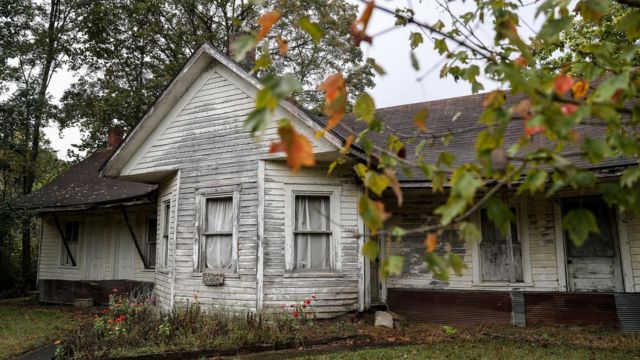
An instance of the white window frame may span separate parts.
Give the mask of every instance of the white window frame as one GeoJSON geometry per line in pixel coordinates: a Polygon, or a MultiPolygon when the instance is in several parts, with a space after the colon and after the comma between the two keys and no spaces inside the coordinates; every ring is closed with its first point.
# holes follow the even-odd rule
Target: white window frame
{"type": "Polygon", "coordinates": [[[149,254],[146,250],[150,249],[151,239],[149,235],[149,221],[155,220],[156,224],[156,228],[155,230],[156,234],[155,239],[153,239],[155,246],[155,262],[147,264],[150,268],[144,270],[151,270],[155,269],[158,262],[158,219],[156,215],[145,216],[144,237],[144,246],[143,253],[145,257],[149,260],[149,254]]]}
{"type": "Polygon", "coordinates": [[[76,242],[76,253],[72,254],[75,261],[75,266],[71,263],[67,264],[63,264],[63,257],[67,250],[65,246],[64,241],[67,240],[67,233],[64,234],[65,238],[64,240],[61,237],[60,242],[60,247],[58,253],[59,255],[58,266],[62,268],[69,269],[75,269],[79,268],[80,264],[80,253],[81,251],[80,246],[81,242],[80,240],[82,233],[82,229],[83,227],[81,222],[76,220],[63,220],[62,223],[63,231],[66,231],[66,227],[68,223],[78,223],[78,238],[76,242]]]}
{"type": "MultiPolygon", "coordinates": [[[[523,282],[493,281],[482,281],[481,276],[480,244],[482,239],[474,242],[472,253],[473,275],[473,286],[498,287],[508,287],[512,288],[529,287],[533,286],[531,268],[530,248],[528,226],[527,203],[526,198],[514,200],[509,202],[508,206],[515,209],[517,236],[521,243],[523,282]]],[[[481,220],[480,209],[474,214],[472,222],[481,230],[481,220]]]]}
{"type": "Polygon", "coordinates": [[[199,274],[205,272],[227,273],[236,274],[238,265],[238,243],[239,221],[240,199],[239,187],[235,186],[229,187],[222,187],[216,190],[199,192],[196,196],[197,207],[198,211],[196,229],[197,249],[194,253],[194,259],[196,262],[196,266],[194,266],[194,273],[199,274]],[[225,198],[232,198],[232,264],[230,269],[226,269],[206,268],[205,256],[206,242],[205,230],[207,209],[206,210],[207,200],[214,199],[223,199],[225,198]]]}
{"type": "Polygon", "coordinates": [[[169,250],[171,238],[171,212],[173,207],[170,198],[161,201],[160,220],[158,223],[160,231],[157,232],[158,242],[160,250],[156,252],[156,256],[157,268],[162,269],[168,269],[169,261],[169,250]],[[165,242],[165,235],[164,231],[166,227],[167,233],[165,242]],[[159,253],[160,257],[157,257],[159,253]]]}
{"type": "Polygon", "coordinates": [[[290,184],[284,186],[285,192],[285,269],[287,273],[301,274],[311,276],[317,275],[340,274],[341,268],[341,186],[325,185],[290,184]],[[330,225],[331,233],[329,254],[330,256],[329,262],[331,268],[327,270],[320,270],[316,269],[308,270],[303,270],[295,269],[294,235],[295,211],[295,195],[308,196],[328,196],[330,203],[330,225]]]}

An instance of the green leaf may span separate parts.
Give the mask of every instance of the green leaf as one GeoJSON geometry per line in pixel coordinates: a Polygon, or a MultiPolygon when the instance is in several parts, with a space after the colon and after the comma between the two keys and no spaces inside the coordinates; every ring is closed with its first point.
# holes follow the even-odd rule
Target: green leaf
{"type": "Polygon", "coordinates": [[[322,29],[320,25],[316,23],[310,21],[309,17],[302,17],[298,20],[298,24],[301,29],[311,36],[311,37],[316,44],[319,43],[324,34],[322,29]]]}
{"type": "Polygon", "coordinates": [[[469,222],[461,222],[458,228],[458,232],[461,239],[468,243],[481,240],[482,236],[479,230],[473,223],[469,222]]]}
{"type": "Polygon", "coordinates": [[[410,58],[412,66],[414,69],[414,70],[418,71],[420,69],[420,65],[415,53],[412,51],[410,54],[410,58]]]}
{"type": "Polygon", "coordinates": [[[255,36],[247,34],[240,37],[235,41],[231,44],[236,61],[242,61],[245,57],[247,52],[256,46],[255,36]]]}
{"type": "Polygon", "coordinates": [[[463,198],[468,204],[472,202],[476,192],[478,188],[482,186],[483,184],[482,180],[474,173],[466,169],[461,167],[459,168],[452,174],[450,182],[451,184],[451,191],[454,196],[459,196],[463,198]]]}
{"type": "Polygon", "coordinates": [[[640,11],[636,10],[635,11],[631,10],[624,17],[618,21],[617,26],[617,30],[626,33],[630,40],[635,40],[640,38],[640,11]]]}
{"type": "Polygon", "coordinates": [[[501,201],[494,198],[490,198],[486,203],[487,215],[490,221],[492,221],[502,234],[506,234],[509,228],[511,222],[515,222],[515,216],[505,204],[501,201]]]}
{"type": "Polygon", "coordinates": [[[391,235],[397,240],[395,241],[399,241],[406,235],[407,231],[404,229],[398,226],[394,226],[391,231],[391,235]]]}
{"type": "Polygon", "coordinates": [[[272,118],[272,113],[266,108],[256,108],[249,114],[244,124],[244,128],[250,130],[251,136],[255,136],[256,133],[261,132],[267,129],[271,122],[272,118]]]}
{"type": "Polygon", "coordinates": [[[382,227],[384,222],[388,216],[385,212],[383,203],[376,201],[371,200],[368,196],[362,196],[359,201],[358,208],[364,222],[371,231],[372,234],[375,234],[382,227]]]}
{"type": "Polygon", "coordinates": [[[384,174],[380,174],[375,171],[369,171],[366,175],[364,182],[364,185],[372,191],[377,195],[381,197],[383,192],[389,185],[389,180],[384,174]]]}
{"type": "Polygon", "coordinates": [[[386,75],[386,71],[372,58],[367,58],[367,64],[372,67],[375,72],[379,75],[381,76],[386,75]]]}
{"type": "Polygon", "coordinates": [[[606,157],[610,155],[611,151],[607,144],[603,141],[590,138],[586,138],[583,143],[587,156],[588,160],[592,163],[598,163],[602,161],[606,157]]]}
{"type": "Polygon", "coordinates": [[[433,277],[438,280],[444,281],[448,281],[449,275],[447,266],[447,262],[440,256],[434,252],[425,254],[424,259],[427,266],[427,270],[433,273],[433,277]]]}
{"type": "Polygon", "coordinates": [[[257,58],[253,67],[251,71],[255,72],[261,69],[265,69],[271,66],[272,64],[272,59],[269,52],[267,47],[266,51],[262,51],[261,55],[257,58]]]}
{"type": "Polygon", "coordinates": [[[629,72],[625,72],[620,74],[613,76],[602,82],[597,88],[592,97],[593,101],[604,102],[610,101],[614,94],[620,89],[627,89],[629,85],[630,81],[629,76],[629,72]]]}
{"type": "Polygon", "coordinates": [[[446,225],[450,224],[453,219],[464,211],[467,205],[467,201],[460,197],[450,197],[446,204],[442,205],[433,212],[442,216],[440,222],[442,225],[446,225]]]}
{"type": "Polygon", "coordinates": [[[452,268],[457,276],[461,276],[462,274],[462,270],[466,268],[467,266],[464,262],[461,256],[455,253],[449,253],[447,257],[451,268],[452,268]]]}
{"type": "Polygon", "coordinates": [[[546,171],[537,169],[532,169],[527,175],[524,181],[518,188],[516,195],[518,195],[527,190],[532,194],[538,191],[543,190],[548,175],[546,171]]]}
{"type": "Polygon", "coordinates": [[[424,40],[422,34],[417,32],[411,32],[409,39],[410,39],[410,45],[412,50],[415,50],[419,45],[423,43],[424,40]]]}
{"type": "Polygon", "coordinates": [[[437,165],[443,165],[443,164],[450,167],[451,166],[455,160],[455,156],[452,154],[448,152],[441,152],[439,156],[437,161],[437,165]]]}
{"type": "Polygon", "coordinates": [[[609,13],[611,8],[611,0],[582,0],[577,4],[576,9],[586,21],[593,22],[599,22],[601,18],[609,13]]]}
{"type": "Polygon", "coordinates": [[[546,22],[538,33],[537,38],[546,42],[551,43],[556,43],[559,39],[560,33],[566,30],[570,27],[573,22],[573,16],[566,16],[555,19],[551,19],[546,22]]]}
{"type": "Polygon", "coordinates": [[[434,44],[434,49],[437,50],[440,55],[442,55],[448,52],[449,52],[449,50],[446,42],[444,39],[440,38],[441,39],[435,39],[434,44]]]}
{"type": "Polygon", "coordinates": [[[373,261],[377,258],[380,253],[380,248],[378,242],[374,240],[368,240],[363,244],[362,249],[362,254],[366,255],[369,259],[373,261]]]}
{"type": "Polygon", "coordinates": [[[374,120],[375,112],[375,104],[373,99],[368,93],[364,92],[360,94],[356,100],[353,110],[357,117],[369,123],[374,120]]]}
{"type": "Polygon", "coordinates": [[[402,274],[402,271],[404,263],[404,257],[397,255],[391,255],[386,257],[381,261],[380,274],[383,279],[390,275],[394,275],[398,276],[402,274]]]}
{"type": "Polygon", "coordinates": [[[587,239],[590,232],[598,233],[599,231],[595,217],[591,211],[581,208],[576,209],[572,209],[564,216],[562,224],[564,228],[568,231],[571,240],[577,247],[582,246],[587,239]]]}
{"type": "Polygon", "coordinates": [[[636,166],[636,167],[627,168],[621,177],[621,182],[624,186],[628,187],[632,187],[639,179],[640,181],[640,167],[636,166]]]}

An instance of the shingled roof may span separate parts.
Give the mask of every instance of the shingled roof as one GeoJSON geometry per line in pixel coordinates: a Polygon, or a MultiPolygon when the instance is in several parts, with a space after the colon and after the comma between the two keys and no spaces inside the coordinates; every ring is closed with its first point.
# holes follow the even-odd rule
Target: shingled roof
{"type": "Polygon", "coordinates": [[[42,188],[17,200],[15,204],[18,207],[43,211],[57,209],[55,210],[96,207],[140,200],[153,200],[158,185],[153,185],[117,179],[104,178],[99,176],[99,171],[105,162],[115,150],[105,148],[95,152],[60,175],[42,188]]]}
{"type": "MultiPolygon", "coordinates": [[[[475,144],[477,135],[487,127],[478,121],[485,108],[482,104],[486,94],[471,95],[424,102],[377,109],[375,115],[385,123],[385,129],[381,134],[371,132],[366,136],[376,145],[384,147],[390,134],[397,134],[401,139],[414,138],[413,142],[407,142],[406,155],[408,160],[416,160],[415,149],[422,139],[427,140],[428,145],[424,147],[425,161],[435,163],[440,153],[445,151],[455,155],[454,166],[476,162],[475,144]],[[419,134],[414,120],[417,113],[428,108],[427,133],[419,134]],[[452,134],[449,144],[445,145],[441,138],[447,134],[452,134]]],[[[597,164],[589,163],[578,154],[579,146],[571,144],[565,147],[563,154],[571,161],[578,166],[596,171],[637,164],[636,159],[622,157],[607,160],[597,164]]],[[[525,132],[525,125],[522,119],[515,118],[509,123],[505,137],[505,149],[516,143],[525,132]]],[[[605,127],[596,125],[578,125],[575,130],[580,138],[603,138],[605,127]]],[[[520,155],[535,149],[544,148],[551,149],[555,144],[547,139],[543,134],[533,136],[528,146],[520,150],[520,155]]],[[[351,113],[343,121],[346,126],[357,132],[366,129],[367,123],[355,119],[351,113]]],[[[401,181],[425,181],[422,173],[417,169],[410,177],[401,177],[401,181]]],[[[513,106],[524,98],[521,96],[507,96],[505,107],[513,106]]],[[[339,126],[333,129],[346,139],[350,132],[344,127],[339,126]]]]}

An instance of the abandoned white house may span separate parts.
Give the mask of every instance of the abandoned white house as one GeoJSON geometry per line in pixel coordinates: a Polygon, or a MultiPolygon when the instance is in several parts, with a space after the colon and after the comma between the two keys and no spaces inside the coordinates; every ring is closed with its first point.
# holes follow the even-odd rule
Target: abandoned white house
{"type": "MultiPolygon", "coordinates": [[[[270,143],[277,138],[275,125],[256,141],[243,128],[244,119],[254,107],[259,83],[238,64],[206,44],[197,51],[118,149],[96,153],[53,182],[68,189],[45,187],[22,201],[28,207],[41,209],[43,225],[38,274],[42,301],[58,301],[46,284],[58,281],[98,284],[116,280],[152,282],[161,305],[167,308],[192,299],[196,292],[201,302],[251,311],[269,310],[315,294],[318,298],[315,310],[325,317],[386,303],[392,310],[409,313],[414,318],[439,322],[578,323],[630,328],[640,325],[640,218],[615,211],[604,204],[597,193],[562,193],[554,198],[521,196],[510,199],[518,221],[513,226],[513,241],[507,242],[479,211],[475,220],[482,231],[482,240],[468,248],[455,231],[446,231],[440,245],[462,255],[468,267],[461,277],[452,276],[448,282],[434,280],[422,260],[424,236],[409,237],[400,242],[384,239],[384,253],[405,255],[404,273],[382,281],[377,275],[377,265],[361,255],[363,224],[358,214],[357,201],[363,190],[351,168],[360,158],[355,146],[350,161],[327,176],[327,165],[337,156],[346,136],[335,130],[319,140],[312,135],[325,124],[291,103],[282,101],[277,116],[290,118],[312,142],[319,165],[292,174],[281,155],[268,153],[270,143]],[[579,205],[596,212],[601,232],[590,236],[585,246],[578,248],[566,241],[561,225],[562,212],[579,205]],[[77,193],[89,176],[60,181],[89,163],[96,181],[119,181],[113,188],[105,189],[108,198],[77,193]],[[83,200],[57,204],[46,199],[55,192],[67,192],[83,200]]],[[[457,162],[474,162],[473,139],[482,128],[476,122],[482,110],[482,94],[377,110],[379,115],[393,130],[411,132],[415,113],[426,106],[430,108],[430,130],[437,133],[450,131],[455,135],[446,150],[455,154],[457,162]]],[[[443,195],[433,195],[429,183],[419,178],[402,178],[406,202],[399,209],[391,195],[385,199],[392,216],[387,225],[411,226],[427,223],[443,195]]],[[[637,165],[636,159],[615,159],[591,169],[601,177],[616,178],[625,166],[637,165]]],[[[584,136],[598,136],[601,129],[584,126],[577,130],[584,136]]],[[[512,121],[513,133],[512,143],[522,132],[522,121],[512,121]]],[[[373,135],[373,140],[385,144],[386,135],[373,135]]],[[[72,284],[67,288],[66,300],[75,296],[72,284]]],[[[438,142],[432,153],[436,154],[445,146],[438,142]]],[[[354,127],[364,126],[351,120],[354,127]]]]}

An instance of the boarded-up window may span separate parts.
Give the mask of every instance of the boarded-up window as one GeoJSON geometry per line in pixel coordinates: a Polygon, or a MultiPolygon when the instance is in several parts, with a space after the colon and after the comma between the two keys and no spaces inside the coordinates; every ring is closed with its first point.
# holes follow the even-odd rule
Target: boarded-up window
{"type": "MultiPolygon", "coordinates": [[[[502,234],[492,221],[489,220],[486,210],[481,210],[481,222],[482,240],[480,244],[480,259],[481,281],[488,282],[523,282],[522,257],[522,247],[519,238],[516,224],[512,223],[509,234],[502,234]]],[[[516,214],[516,210],[512,208],[512,213],[516,214]]]]}
{"type": "Polygon", "coordinates": [[[210,198],[206,200],[205,226],[203,235],[205,239],[204,263],[206,268],[213,269],[228,269],[232,268],[233,244],[233,197],[225,197],[223,198],[210,198]]]}
{"type": "Polygon", "coordinates": [[[75,221],[70,221],[65,223],[64,234],[67,246],[63,243],[61,247],[60,265],[65,266],[73,266],[73,261],[71,260],[71,256],[76,261],[76,267],[77,265],[78,258],[79,228],[79,222],[75,221]],[[72,254],[69,257],[69,251],[72,254]]]}
{"type": "Polygon", "coordinates": [[[146,234],[144,251],[144,255],[147,260],[149,267],[155,267],[156,261],[157,232],[157,219],[154,217],[146,219],[146,234]]]}
{"type": "Polygon", "coordinates": [[[169,230],[170,218],[171,206],[169,201],[163,203],[162,220],[162,231],[161,233],[162,237],[161,242],[161,248],[162,260],[161,265],[164,269],[168,266],[169,250],[169,230]]]}
{"type": "Polygon", "coordinates": [[[318,270],[323,271],[330,270],[331,225],[330,212],[330,196],[304,195],[295,195],[294,244],[294,268],[297,270],[318,270]]]}

